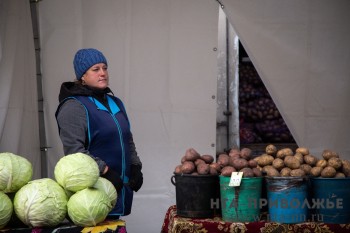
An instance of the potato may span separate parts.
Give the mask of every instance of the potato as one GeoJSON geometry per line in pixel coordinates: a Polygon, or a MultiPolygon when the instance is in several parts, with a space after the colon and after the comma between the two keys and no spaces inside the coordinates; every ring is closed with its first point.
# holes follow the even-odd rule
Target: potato
{"type": "Polygon", "coordinates": [[[231,157],[234,157],[239,158],[240,157],[240,153],[241,153],[239,149],[237,148],[232,148],[229,153],[228,155],[231,157]]]}
{"type": "Polygon", "coordinates": [[[323,169],[322,167],[312,167],[310,171],[310,175],[314,177],[318,177],[320,176],[323,169]]]}
{"type": "Polygon", "coordinates": [[[327,160],[323,159],[319,159],[321,160],[318,160],[315,166],[318,167],[324,168],[325,167],[328,165],[327,160]]]}
{"type": "Polygon", "coordinates": [[[254,173],[252,169],[247,167],[244,167],[246,168],[241,168],[243,169],[239,170],[239,172],[243,172],[243,177],[254,177],[254,173]]]}
{"type": "Polygon", "coordinates": [[[262,173],[260,169],[256,167],[252,168],[252,170],[254,174],[255,177],[261,177],[262,175],[262,173]]]}
{"type": "Polygon", "coordinates": [[[229,154],[230,159],[232,160],[241,158],[240,155],[236,154],[229,154]]]}
{"type": "Polygon", "coordinates": [[[346,177],[349,177],[350,175],[350,162],[347,160],[342,160],[342,167],[341,171],[345,174],[346,177]]]}
{"type": "Polygon", "coordinates": [[[277,152],[277,150],[276,146],[275,146],[271,144],[270,144],[266,146],[265,150],[266,154],[274,156],[277,152]]]}
{"type": "Polygon", "coordinates": [[[268,165],[264,167],[263,168],[263,173],[267,173],[265,174],[269,177],[276,177],[280,176],[280,174],[277,169],[275,169],[272,165],[268,165]]]}
{"type": "Polygon", "coordinates": [[[218,163],[214,162],[209,165],[209,166],[214,169],[218,171],[219,173],[221,171],[221,167],[218,163]]]}
{"type": "Polygon", "coordinates": [[[240,154],[240,149],[237,147],[235,146],[231,148],[229,152],[230,153],[236,153],[240,154]]]}
{"type": "Polygon", "coordinates": [[[251,168],[256,168],[258,165],[257,161],[253,160],[255,159],[250,159],[248,162],[248,166],[251,168]]]}
{"type": "Polygon", "coordinates": [[[234,159],[232,162],[232,166],[237,170],[241,170],[243,168],[248,167],[248,163],[246,159],[240,158],[238,159],[234,159]]]}
{"type": "Polygon", "coordinates": [[[212,175],[218,175],[219,173],[219,171],[213,167],[211,165],[210,168],[209,174],[212,175]]]}
{"type": "Polygon", "coordinates": [[[182,163],[181,165],[177,165],[175,168],[174,173],[178,174],[182,173],[181,166],[182,168],[182,163]]]}
{"type": "Polygon", "coordinates": [[[232,172],[236,172],[236,169],[234,167],[230,166],[226,166],[222,168],[221,171],[221,175],[223,176],[230,177],[232,174],[232,172]]]}
{"type": "Polygon", "coordinates": [[[345,178],[346,177],[344,173],[340,172],[337,172],[335,176],[333,177],[336,178],[345,178]]]}
{"type": "Polygon", "coordinates": [[[183,164],[186,160],[185,156],[182,156],[181,160],[181,164],[183,164]]]}
{"type": "Polygon", "coordinates": [[[336,171],[335,168],[331,167],[332,166],[328,166],[324,168],[321,173],[321,177],[328,178],[332,178],[336,175],[336,171]]]}
{"type": "Polygon", "coordinates": [[[280,171],[281,169],[285,167],[284,161],[280,158],[275,158],[272,163],[272,166],[278,170],[280,171]]]}
{"type": "Polygon", "coordinates": [[[207,155],[202,155],[201,158],[203,160],[208,164],[212,163],[214,161],[214,157],[211,155],[205,154],[207,155]]]}
{"type": "Polygon", "coordinates": [[[222,168],[229,165],[229,157],[230,159],[229,155],[223,153],[219,155],[218,158],[217,162],[222,168]]]}
{"type": "Polygon", "coordinates": [[[304,155],[298,152],[297,151],[294,155],[295,158],[299,160],[300,164],[303,164],[304,162],[304,155]]]}
{"type": "Polygon", "coordinates": [[[309,153],[309,149],[305,147],[298,147],[296,150],[297,153],[301,153],[303,155],[308,155],[309,153]]]}
{"type": "Polygon", "coordinates": [[[234,166],[234,160],[241,159],[238,157],[239,158],[233,157],[229,157],[229,161],[228,165],[235,167],[234,166]]]}
{"type": "Polygon", "coordinates": [[[253,159],[256,161],[257,161],[258,165],[262,167],[269,165],[271,165],[274,159],[274,157],[270,155],[266,154],[264,154],[259,156],[253,159]]]}
{"type": "Polygon", "coordinates": [[[191,161],[186,161],[182,164],[181,168],[181,172],[185,174],[189,174],[195,171],[195,166],[193,162],[191,161]]]}
{"type": "Polygon", "coordinates": [[[329,161],[328,160],[333,157],[339,158],[339,155],[334,151],[327,149],[326,149],[322,152],[322,156],[325,160],[329,161]]]}
{"type": "Polygon", "coordinates": [[[284,163],[285,165],[293,170],[294,169],[298,169],[300,167],[300,163],[298,159],[293,156],[289,155],[284,158],[284,163]]]}
{"type": "Polygon", "coordinates": [[[315,166],[318,160],[314,155],[308,154],[309,155],[305,155],[304,158],[305,163],[308,164],[313,167],[314,166],[315,166]]]}
{"type": "Polygon", "coordinates": [[[206,162],[202,159],[196,159],[194,162],[195,166],[198,166],[198,164],[203,163],[204,163],[206,162]]]}
{"type": "Polygon", "coordinates": [[[293,177],[302,177],[306,175],[304,170],[303,170],[299,168],[300,169],[292,169],[290,173],[290,176],[293,177]]]}
{"type": "Polygon", "coordinates": [[[289,177],[290,175],[290,173],[292,169],[288,168],[290,167],[285,167],[280,171],[280,175],[283,177],[289,177]]]}
{"type": "Polygon", "coordinates": [[[200,158],[200,154],[194,149],[192,148],[190,148],[186,150],[185,156],[185,160],[188,161],[195,161],[195,160],[200,158]]]}
{"type": "Polygon", "coordinates": [[[339,158],[333,157],[329,159],[328,162],[328,166],[330,166],[336,169],[337,170],[341,168],[342,166],[342,160],[339,158]]]}
{"type": "Polygon", "coordinates": [[[293,151],[289,148],[284,148],[279,150],[278,149],[276,156],[278,158],[284,159],[285,157],[294,155],[293,151]]]}
{"type": "Polygon", "coordinates": [[[252,155],[252,150],[248,148],[242,148],[240,152],[240,157],[247,160],[251,160],[250,159],[252,155]]]}
{"type": "Polygon", "coordinates": [[[309,175],[312,168],[309,164],[302,164],[300,165],[300,169],[301,169],[306,173],[304,174],[309,175]]]}
{"type": "Polygon", "coordinates": [[[198,163],[197,170],[198,174],[201,175],[205,175],[209,174],[210,170],[210,168],[209,164],[205,163],[200,163],[199,165],[198,163]]]}

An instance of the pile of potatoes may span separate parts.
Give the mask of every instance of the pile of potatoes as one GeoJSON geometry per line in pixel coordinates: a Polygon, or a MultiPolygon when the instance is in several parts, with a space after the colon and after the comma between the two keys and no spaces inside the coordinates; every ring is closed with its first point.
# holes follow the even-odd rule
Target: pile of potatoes
{"type": "Polygon", "coordinates": [[[218,175],[220,172],[221,168],[219,164],[214,161],[214,157],[211,155],[200,155],[195,149],[191,148],[190,148],[186,150],[185,154],[181,159],[181,164],[176,166],[174,173],[177,174],[181,174],[202,175],[218,175]]]}
{"type": "Polygon", "coordinates": [[[350,161],[340,159],[338,153],[329,149],[325,149],[322,153],[322,160],[309,153],[308,148],[303,147],[299,147],[295,150],[295,154],[290,148],[285,148],[277,150],[276,146],[270,144],[265,149],[265,153],[253,159],[257,162],[257,163],[262,173],[270,177],[301,177],[305,176],[329,178],[333,178],[350,177],[350,161]]]}
{"type": "Polygon", "coordinates": [[[237,149],[239,148],[232,148],[229,152],[228,154],[224,153],[220,154],[218,157],[217,162],[221,167],[221,175],[223,176],[227,176],[227,177],[231,176],[232,172],[243,172],[243,177],[261,177],[262,173],[258,166],[257,162],[252,158],[252,153],[251,149],[247,148],[237,149]]]}
{"type": "Polygon", "coordinates": [[[207,175],[216,175],[231,176],[232,172],[243,172],[243,177],[257,177],[262,176],[261,172],[256,161],[252,157],[252,151],[248,148],[242,148],[241,150],[234,148],[229,151],[229,153],[223,153],[219,154],[216,161],[214,161],[214,157],[210,155],[200,155],[194,148],[189,148],[184,155],[181,160],[181,164],[176,166],[174,173],[177,174],[207,175]]]}

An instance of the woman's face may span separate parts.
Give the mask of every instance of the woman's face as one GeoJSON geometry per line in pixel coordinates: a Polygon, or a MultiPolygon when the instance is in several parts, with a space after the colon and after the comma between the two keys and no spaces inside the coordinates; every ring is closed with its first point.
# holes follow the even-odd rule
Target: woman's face
{"type": "Polygon", "coordinates": [[[86,72],[82,77],[82,78],[84,85],[86,85],[93,88],[100,89],[106,89],[104,88],[108,87],[109,81],[109,77],[107,67],[107,65],[103,63],[98,63],[89,68],[86,72]]]}

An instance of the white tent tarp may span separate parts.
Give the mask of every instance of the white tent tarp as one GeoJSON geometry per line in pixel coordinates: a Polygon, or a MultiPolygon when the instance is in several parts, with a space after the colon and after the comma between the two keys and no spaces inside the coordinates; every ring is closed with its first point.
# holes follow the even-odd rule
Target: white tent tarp
{"type": "Polygon", "coordinates": [[[211,97],[216,96],[217,64],[217,51],[213,48],[217,47],[218,19],[218,5],[216,1],[188,0],[156,1],[106,0],[102,1],[72,0],[39,1],[39,14],[41,46],[43,86],[45,101],[45,118],[47,135],[49,168],[53,167],[59,157],[63,155],[62,146],[58,136],[56,121],[54,115],[58,102],[58,94],[61,82],[74,80],[74,72],[72,62],[75,51],[82,47],[93,47],[101,50],[108,59],[110,79],[110,86],[114,93],[124,101],[131,124],[138,153],[143,163],[144,183],[142,189],[135,196],[132,213],[127,219],[128,232],[160,232],[165,212],[170,205],[175,204],[175,188],[170,181],[174,168],[180,161],[187,148],[193,147],[202,153],[215,154],[216,120],[216,99],[211,97]]]}
{"type": "Polygon", "coordinates": [[[35,168],[34,173],[34,177],[39,177],[41,173],[41,164],[39,138],[38,104],[34,44],[31,20],[30,6],[29,1],[22,1],[0,0],[0,152],[11,152],[29,158],[35,168]]]}
{"type": "Polygon", "coordinates": [[[285,0],[252,0],[246,1],[222,0],[223,9],[246,50],[249,56],[292,133],[298,145],[310,148],[311,152],[319,157],[324,149],[328,148],[336,151],[346,158],[350,159],[350,145],[349,140],[350,124],[348,120],[350,116],[350,109],[346,106],[350,99],[350,49],[348,45],[350,40],[350,28],[348,24],[350,20],[350,2],[346,0],[337,0],[333,1],[323,0],[304,1],[300,0],[293,1],[285,0]]]}

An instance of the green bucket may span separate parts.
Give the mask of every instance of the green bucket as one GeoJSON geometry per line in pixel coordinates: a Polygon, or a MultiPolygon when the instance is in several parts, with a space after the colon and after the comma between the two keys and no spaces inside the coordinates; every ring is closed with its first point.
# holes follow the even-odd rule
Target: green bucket
{"type": "Polygon", "coordinates": [[[235,187],[229,186],[229,184],[231,177],[220,176],[220,193],[221,199],[222,219],[227,222],[252,222],[260,220],[260,202],[262,186],[263,177],[242,178],[240,186],[235,187]]]}

